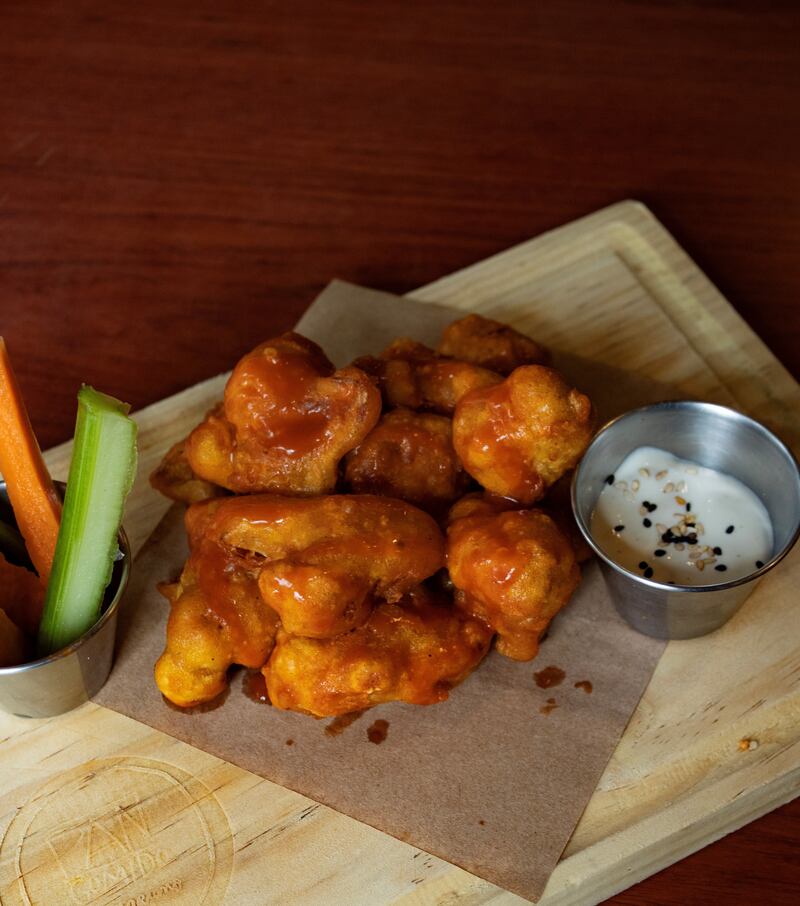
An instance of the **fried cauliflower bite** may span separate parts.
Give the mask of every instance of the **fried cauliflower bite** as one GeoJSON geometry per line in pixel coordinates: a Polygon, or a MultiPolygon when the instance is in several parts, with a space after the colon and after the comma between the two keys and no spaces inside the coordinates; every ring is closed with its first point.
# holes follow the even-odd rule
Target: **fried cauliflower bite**
{"type": "Polygon", "coordinates": [[[401,407],[386,413],[362,443],[345,457],[345,479],[351,490],[357,493],[368,493],[400,498],[434,514],[443,514],[452,502],[464,492],[470,480],[457,457],[452,444],[452,421],[447,417],[430,413],[418,413],[401,407]]]}
{"type": "Polygon", "coordinates": [[[279,623],[278,615],[261,599],[257,582],[259,562],[216,544],[203,541],[194,546],[178,584],[160,588],[172,605],[167,625],[165,650],[155,665],[155,681],[165,698],[180,707],[190,707],[213,699],[227,688],[227,670],[233,663],[259,669],[270,655],[279,623]]]}
{"type": "Polygon", "coordinates": [[[376,606],[366,623],[353,631],[330,639],[320,640],[296,637],[281,630],[273,654],[263,670],[270,700],[275,707],[307,713],[318,717],[335,716],[365,709],[380,703],[398,700],[419,705],[428,705],[447,699],[450,690],[464,680],[486,655],[493,633],[485,624],[455,610],[447,599],[419,587],[395,603],[382,603],[376,606]]]}
{"type": "Polygon", "coordinates": [[[215,697],[226,685],[225,673],[232,663],[261,668],[270,653],[279,620],[290,632],[309,637],[326,637],[349,631],[369,618],[376,597],[394,602],[444,565],[444,540],[433,518],[403,501],[380,497],[344,495],[304,499],[271,495],[220,498],[189,507],[186,518],[191,553],[178,588],[166,590],[173,602],[167,629],[167,647],[156,667],[156,682],[166,697],[179,706],[188,706],[215,697]]]}
{"type": "MultiPolygon", "coordinates": [[[[158,466],[149,477],[150,484],[154,489],[170,499],[187,504],[195,503],[225,494],[225,490],[217,485],[199,478],[193,471],[186,457],[186,438],[173,445],[158,466]]],[[[221,411],[221,406],[213,411],[218,415],[221,411]]]]}
{"type": "Polygon", "coordinates": [[[470,502],[459,502],[451,513],[451,522],[447,532],[447,563],[450,577],[456,589],[455,602],[459,609],[484,622],[498,633],[497,650],[513,660],[530,660],[537,654],[540,637],[555,614],[567,603],[580,581],[580,573],[571,545],[550,517],[538,510],[503,510],[504,503],[472,498],[470,502]]]}
{"type": "Polygon", "coordinates": [[[227,382],[222,409],[211,412],[186,440],[185,454],[192,471],[200,478],[238,493],[269,492],[306,496],[322,494],[334,488],[339,460],[362,441],[380,417],[381,398],[372,378],[353,366],[336,371],[317,344],[295,333],[288,333],[262,344],[239,361],[227,382]]]}
{"type": "Polygon", "coordinates": [[[368,372],[377,380],[387,407],[404,407],[416,410],[427,410],[451,416],[458,400],[469,391],[491,386],[502,381],[501,375],[471,363],[441,356],[425,345],[406,338],[399,338],[384,350],[379,358],[365,357],[355,360],[354,365],[368,372]]]}
{"type": "Polygon", "coordinates": [[[589,442],[592,432],[592,406],[588,397],[568,385],[556,371],[543,366],[532,365],[518,368],[499,385],[471,392],[459,400],[453,420],[453,440],[456,451],[465,469],[489,492],[530,504],[540,500],[555,481],[576,465],[589,442]]]}
{"type": "Polygon", "coordinates": [[[438,354],[470,362],[503,375],[508,375],[518,367],[533,364],[547,365],[551,357],[546,349],[529,337],[502,323],[476,314],[471,314],[448,325],[443,332],[437,350],[438,354]]]}

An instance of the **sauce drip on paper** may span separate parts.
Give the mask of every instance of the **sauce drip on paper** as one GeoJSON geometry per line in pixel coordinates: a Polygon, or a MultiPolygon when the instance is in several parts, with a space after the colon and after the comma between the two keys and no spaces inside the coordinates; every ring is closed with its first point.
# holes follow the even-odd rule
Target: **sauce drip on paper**
{"type": "Polygon", "coordinates": [[[242,687],[246,696],[253,701],[265,704],[270,704],[264,676],[258,671],[253,671],[247,673],[243,679],[242,687]]]}
{"type": "Polygon", "coordinates": [[[331,737],[340,735],[343,731],[362,716],[366,712],[362,711],[356,711],[341,715],[333,719],[325,728],[325,735],[331,737]]]}
{"type": "Polygon", "coordinates": [[[370,742],[377,744],[379,744],[386,740],[388,733],[389,722],[383,719],[376,719],[367,731],[367,735],[370,742]]]}
{"type": "Polygon", "coordinates": [[[558,667],[552,665],[534,673],[534,677],[536,684],[539,688],[546,689],[559,685],[564,679],[566,675],[565,671],[558,667]]]}

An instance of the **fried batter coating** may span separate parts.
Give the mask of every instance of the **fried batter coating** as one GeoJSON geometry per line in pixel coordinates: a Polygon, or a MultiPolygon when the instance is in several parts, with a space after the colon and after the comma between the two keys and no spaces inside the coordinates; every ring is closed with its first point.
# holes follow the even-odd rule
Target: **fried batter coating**
{"type": "Polygon", "coordinates": [[[419,413],[400,407],[387,413],[359,446],[346,457],[345,479],[354,492],[376,494],[403,499],[435,514],[443,513],[452,502],[463,493],[470,481],[455,453],[452,443],[452,421],[447,417],[430,413],[419,413]]]}
{"type": "Polygon", "coordinates": [[[551,359],[547,350],[529,337],[502,323],[476,314],[471,314],[448,325],[443,332],[437,350],[440,354],[476,364],[503,375],[508,375],[519,366],[534,364],[547,365],[551,359]]]}
{"type": "Polygon", "coordinates": [[[178,584],[161,589],[172,605],[167,625],[165,650],[155,665],[155,682],[166,699],[181,707],[189,707],[212,700],[227,687],[227,669],[235,663],[254,668],[260,668],[269,656],[279,624],[279,617],[261,598],[257,582],[258,564],[212,543],[202,542],[193,549],[178,584]]]}
{"type": "MultiPolygon", "coordinates": [[[[577,562],[582,563],[589,559],[592,553],[578,527],[571,509],[570,496],[570,482],[572,473],[568,473],[554,484],[538,508],[549,516],[572,546],[577,562]]],[[[465,517],[477,515],[487,516],[526,508],[520,502],[510,498],[478,492],[465,495],[452,506],[448,514],[448,524],[465,517]]]]}
{"type": "Polygon", "coordinates": [[[226,385],[222,410],[213,412],[188,436],[185,455],[196,476],[238,493],[270,492],[309,496],[329,492],[336,482],[338,461],[360,443],[377,422],[381,408],[380,395],[371,378],[353,366],[336,371],[317,344],[297,334],[291,332],[263,343],[239,361],[226,385]]]}
{"type": "MultiPolygon", "coordinates": [[[[192,469],[186,457],[186,438],[173,445],[148,480],[153,488],[170,499],[187,504],[195,503],[224,494],[224,489],[197,476],[192,469]]],[[[219,413],[222,407],[218,407],[214,412],[219,413]]]]}
{"type": "Polygon", "coordinates": [[[513,499],[479,492],[473,492],[462,497],[452,506],[448,514],[448,525],[460,519],[472,516],[491,516],[506,512],[523,508],[519,502],[513,499]]]}
{"type": "Polygon", "coordinates": [[[453,421],[453,440],[455,449],[465,468],[484,488],[497,495],[511,497],[525,504],[531,504],[541,499],[549,486],[577,463],[589,442],[592,431],[592,407],[589,398],[568,385],[556,371],[543,366],[532,365],[518,368],[499,385],[471,392],[459,401],[453,421]]]}
{"type": "Polygon", "coordinates": [[[498,633],[497,650],[514,660],[530,660],[537,654],[540,637],[555,614],[566,604],[580,581],[580,574],[571,545],[548,515],[538,510],[496,511],[501,504],[486,499],[457,504],[447,535],[447,560],[450,576],[456,588],[455,605],[464,612],[484,621],[498,633]]]}
{"type": "Polygon", "coordinates": [[[465,394],[472,390],[489,387],[502,381],[502,376],[472,363],[442,357],[425,345],[406,338],[399,338],[384,350],[379,358],[365,357],[356,360],[353,364],[375,377],[387,406],[427,410],[451,416],[458,400],[465,394]]]}
{"type": "Polygon", "coordinates": [[[446,699],[450,689],[462,682],[486,655],[493,633],[484,623],[458,612],[446,600],[418,587],[396,603],[381,603],[374,610],[366,623],[352,632],[325,640],[294,637],[281,630],[272,657],[263,669],[270,701],[278,708],[303,712],[319,717],[336,716],[368,708],[380,703],[398,700],[420,705],[429,705],[446,699]]]}
{"type": "Polygon", "coordinates": [[[304,636],[326,637],[350,630],[367,620],[376,597],[395,602],[444,564],[444,541],[436,523],[425,513],[400,500],[368,496],[337,496],[303,499],[269,494],[215,499],[190,507],[185,517],[191,552],[178,590],[167,590],[174,603],[167,629],[167,647],[156,668],[156,681],[163,694],[177,705],[186,706],[211,699],[225,688],[225,673],[232,663],[261,668],[270,653],[279,617],[288,630],[304,636]]]}

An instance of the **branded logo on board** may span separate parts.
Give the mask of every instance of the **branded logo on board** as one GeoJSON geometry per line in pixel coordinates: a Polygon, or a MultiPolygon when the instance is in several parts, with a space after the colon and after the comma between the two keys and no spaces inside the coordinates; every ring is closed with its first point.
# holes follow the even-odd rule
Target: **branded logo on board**
{"type": "Polygon", "coordinates": [[[140,906],[161,901],[176,906],[219,903],[229,881],[233,854],[231,832],[225,813],[209,789],[188,773],[164,762],[132,757],[95,760],[54,778],[22,806],[12,821],[0,846],[0,900],[9,906],[46,906],[55,902],[77,906],[109,904],[140,906]]]}

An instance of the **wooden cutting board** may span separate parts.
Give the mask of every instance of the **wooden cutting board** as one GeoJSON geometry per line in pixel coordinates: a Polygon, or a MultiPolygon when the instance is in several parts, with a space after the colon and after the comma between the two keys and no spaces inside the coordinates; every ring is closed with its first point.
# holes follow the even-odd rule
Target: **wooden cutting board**
{"type": "MultiPolygon", "coordinates": [[[[502,903],[523,902],[517,897],[417,849],[111,711],[89,704],[68,715],[42,722],[0,715],[0,894],[2,904],[98,903],[255,904],[502,903]]],[[[550,904],[596,903],[793,798],[800,790],[800,640],[796,611],[800,556],[799,549],[761,585],[742,610],[725,628],[707,638],[670,643],[540,902],[550,904]]],[[[798,451],[800,447],[800,387],[644,206],[626,201],[544,235],[412,293],[413,298],[480,312],[510,323],[564,352],[677,387],[682,394],[732,404],[763,420],[798,451]]],[[[166,448],[196,423],[225,385],[221,375],[140,412],[140,474],[129,502],[126,525],[135,549],[141,548],[168,504],[149,489],[146,478],[166,448]]],[[[56,478],[67,476],[69,444],[50,451],[47,458],[56,478]]]]}

